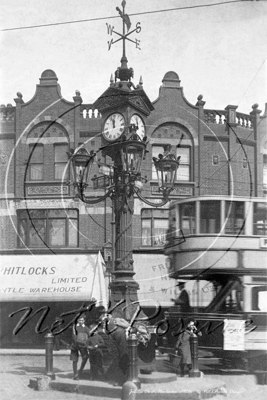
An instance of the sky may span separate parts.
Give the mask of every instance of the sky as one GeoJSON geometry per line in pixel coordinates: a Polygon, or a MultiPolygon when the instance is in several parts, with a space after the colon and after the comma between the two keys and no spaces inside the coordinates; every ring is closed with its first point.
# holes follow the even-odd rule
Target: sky
{"type": "MultiPolygon", "coordinates": [[[[253,104],[258,103],[260,110],[264,110],[267,97],[267,0],[256,1],[202,0],[126,0],[126,12],[130,15],[133,30],[140,21],[141,33],[132,33],[131,38],[140,40],[140,50],[131,42],[126,42],[126,53],[128,60],[128,66],[134,69],[134,83],[138,84],[141,75],[145,91],[152,102],[157,99],[162,80],[166,72],[175,71],[179,75],[186,99],[192,104],[196,103],[198,95],[202,93],[206,108],[223,109],[230,104],[238,106],[238,112],[250,113],[253,104]],[[216,6],[211,6],[216,3],[224,3],[216,6]],[[195,7],[184,9],[177,9],[183,7],[195,7]],[[170,10],[163,12],[151,11],[170,10]]],[[[43,70],[53,69],[58,77],[62,95],[65,99],[71,101],[77,89],[81,92],[84,103],[93,103],[109,86],[111,76],[120,64],[122,53],[122,42],[115,43],[108,51],[108,42],[111,38],[107,31],[106,23],[113,25],[116,31],[122,32],[122,22],[116,9],[122,5],[120,0],[0,0],[0,37],[1,41],[0,90],[0,104],[14,103],[17,92],[22,92],[24,102],[31,101],[43,70]],[[12,28],[81,20],[97,19],[85,22],[18,30],[5,30],[12,28]]]]}

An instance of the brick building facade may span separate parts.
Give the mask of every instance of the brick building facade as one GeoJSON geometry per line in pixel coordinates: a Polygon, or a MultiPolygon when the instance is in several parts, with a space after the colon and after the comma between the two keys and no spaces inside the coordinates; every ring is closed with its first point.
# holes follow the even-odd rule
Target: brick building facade
{"type": "MultiPolygon", "coordinates": [[[[1,264],[2,274],[8,271],[14,275],[14,288],[7,290],[3,286],[1,296],[2,300],[1,317],[8,320],[7,326],[1,333],[1,346],[30,346],[26,328],[20,335],[12,335],[12,331],[21,314],[7,317],[21,307],[35,304],[34,310],[46,304],[50,309],[51,319],[59,313],[82,301],[88,302],[92,298],[70,295],[60,297],[56,306],[52,307],[49,291],[46,298],[21,296],[16,292],[21,271],[5,270],[7,256],[13,266],[21,264],[22,269],[29,261],[33,269],[41,256],[57,257],[56,263],[64,263],[67,256],[70,263],[69,268],[75,271],[75,262],[83,257],[92,256],[103,250],[104,243],[112,242],[112,205],[110,199],[94,205],[87,205],[75,198],[74,188],[70,183],[71,178],[69,169],[67,152],[83,143],[87,150],[97,151],[101,145],[102,116],[93,104],[83,104],[80,92],[76,91],[71,103],[62,97],[56,74],[51,70],[46,70],[42,74],[32,99],[24,103],[22,94],[18,93],[14,105],[0,106],[1,129],[0,140],[1,207],[1,264]]],[[[236,106],[230,104],[221,110],[206,109],[202,94],[193,106],[184,96],[178,75],[174,72],[167,72],[162,81],[158,98],[152,102],[154,109],[144,121],[148,140],[147,155],[142,165],[142,176],[147,178],[142,190],[143,197],[155,202],[160,200],[155,172],[151,158],[163,151],[166,144],[171,144],[177,156],[181,156],[180,166],[171,199],[208,195],[225,195],[263,197],[266,193],[266,165],[267,161],[266,128],[267,107],[263,113],[254,105],[250,114],[238,112],[236,106]]],[[[134,206],[133,227],[133,244],[136,280],[140,282],[140,298],[145,299],[149,293],[153,299],[169,303],[175,292],[174,284],[168,279],[163,247],[168,226],[168,205],[159,209],[151,208],[136,197],[134,206]],[[149,282],[151,275],[155,282],[149,282]]],[[[104,189],[93,190],[93,182],[85,191],[88,197],[104,194],[104,189]]],[[[43,345],[38,334],[38,338],[30,341],[35,346],[43,345]]],[[[98,173],[98,167],[94,165],[93,175],[98,173]]],[[[99,151],[97,158],[104,161],[99,151]]]]}

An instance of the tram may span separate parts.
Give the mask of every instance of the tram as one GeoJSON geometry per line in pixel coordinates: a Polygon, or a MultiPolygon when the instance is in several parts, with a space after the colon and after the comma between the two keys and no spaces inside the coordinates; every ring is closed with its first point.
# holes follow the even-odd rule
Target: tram
{"type": "Polygon", "coordinates": [[[161,350],[171,352],[174,348],[178,335],[185,326],[186,321],[194,320],[198,329],[203,334],[199,338],[199,349],[212,352],[213,356],[232,363],[236,361],[240,366],[241,358],[250,369],[266,368],[267,340],[267,203],[265,198],[252,198],[212,196],[178,200],[171,203],[169,214],[169,225],[166,243],[164,251],[169,260],[169,272],[171,277],[177,280],[177,286],[182,278],[186,283],[185,287],[190,297],[190,308],[185,312],[181,306],[174,306],[165,312],[165,322],[162,326],[161,350]],[[230,333],[227,327],[231,326],[230,333]]]}

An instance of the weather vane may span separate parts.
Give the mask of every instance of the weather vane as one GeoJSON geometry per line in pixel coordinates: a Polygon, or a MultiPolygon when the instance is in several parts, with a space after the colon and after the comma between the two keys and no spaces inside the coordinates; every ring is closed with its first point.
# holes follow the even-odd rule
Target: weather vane
{"type": "Polygon", "coordinates": [[[119,7],[115,7],[122,19],[123,23],[123,34],[119,33],[114,30],[114,26],[109,25],[111,24],[106,23],[108,32],[108,34],[112,35],[114,33],[119,36],[120,36],[120,38],[114,41],[112,37],[108,43],[108,50],[110,50],[111,46],[117,42],[121,40],[123,41],[123,57],[126,57],[125,50],[125,41],[128,40],[132,42],[137,46],[135,47],[141,50],[139,46],[141,41],[137,39],[133,40],[129,38],[130,35],[135,32],[140,34],[141,28],[139,21],[136,25],[136,28],[132,30],[129,32],[131,26],[131,22],[129,16],[125,13],[125,9],[126,1],[124,0],[121,3],[123,11],[121,11],[119,7]],[[125,28],[127,28],[127,33],[125,33],[125,28]]]}

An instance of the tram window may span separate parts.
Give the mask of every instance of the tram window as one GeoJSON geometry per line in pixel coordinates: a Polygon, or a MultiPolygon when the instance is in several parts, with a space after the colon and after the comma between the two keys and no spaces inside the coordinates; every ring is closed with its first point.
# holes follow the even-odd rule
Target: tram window
{"type": "Polygon", "coordinates": [[[243,229],[244,231],[244,202],[230,201],[226,201],[225,218],[227,219],[225,229],[225,233],[228,234],[244,234],[243,229]]]}
{"type": "Polygon", "coordinates": [[[266,285],[264,286],[257,286],[252,288],[252,310],[263,311],[267,311],[267,287],[266,285]]]}
{"type": "Polygon", "coordinates": [[[216,200],[212,200],[208,201],[201,201],[200,204],[200,233],[219,233],[220,231],[220,201],[216,200]]]}
{"type": "Polygon", "coordinates": [[[180,229],[182,230],[183,234],[184,235],[188,235],[195,234],[195,209],[195,205],[194,201],[189,203],[184,203],[180,205],[180,229]]]}
{"type": "Polygon", "coordinates": [[[259,202],[255,202],[254,204],[253,217],[253,234],[256,235],[266,236],[267,234],[267,203],[259,202]]]}

